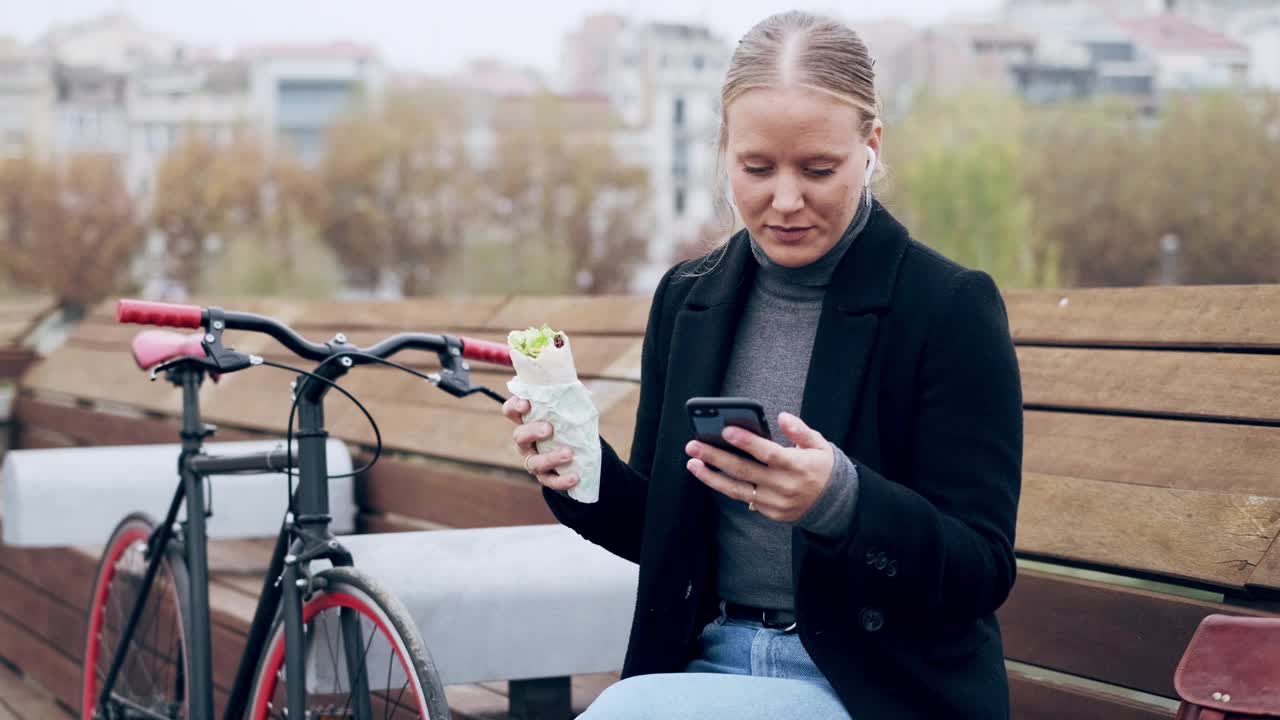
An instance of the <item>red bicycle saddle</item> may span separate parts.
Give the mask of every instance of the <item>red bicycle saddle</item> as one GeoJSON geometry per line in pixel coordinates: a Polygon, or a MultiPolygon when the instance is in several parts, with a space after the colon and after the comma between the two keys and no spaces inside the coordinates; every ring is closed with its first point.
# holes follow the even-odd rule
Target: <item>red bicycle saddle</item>
{"type": "Polygon", "coordinates": [[[186,335],[164,330],[146,330],[136,335],[132,342],[133,357],[140,368],[144,370],[180,357],[205,358],[205,353],[201,343],[203,332],[186,335]]]}

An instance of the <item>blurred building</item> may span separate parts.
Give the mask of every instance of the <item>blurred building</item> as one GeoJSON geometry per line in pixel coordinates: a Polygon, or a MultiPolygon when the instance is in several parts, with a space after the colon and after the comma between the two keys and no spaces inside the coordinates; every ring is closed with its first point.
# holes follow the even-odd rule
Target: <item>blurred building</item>
{"type": "Polygon", "coordinates": [[[1037,38],[1072,42],[1087,49],[1089,65],[1097,74],[1095,92],[1155,98],[1164,93],[1243,87],[1248,85],[1280,87],[1280,0],[1007,0],[1003,10],[1004,21],[1036,34],[1037,38]]]}
{"type": "Polygon", "coordinates": [[[1280,0],[1159,0],[1152,12],[1161,9],[1179,15],[1211,29],[1226,31],[1237,21],[1245,17],[1263,15],[1280,9],[1280,0]]]}
{"type": "Polygon", "coordinates": [[[270,151],[283,147],[312,163],[321,155],[325,133],[343,112],[382,93],[385,71],[373,49],[346,43],[252,48],[233,59],[220,58],[215,51],[148,30],[127,14],[116,12],[83,21],[53,27],[28,48],[9,40],[0,43],[0,152],[17,152],[26,147],[55,154],[82,152],[108,153],[120,158],[131,190],[145,200],[154,189],[154,171],[167,152],[192,132],[217,143],[229,143],[238,132],[254,133],[270,151]]]}
{"type": "Polygon", "coordinates": [[[1048,103],[1081,99],[1097,95],[1127,98],[1143,109],[1154,109],[1156,101],[1156,65],[1143,52],[1130,35],[1111,22],[1086,22],[1053,34],[1039,33],[1034,55],[1025,62],[1011,66],[1017,89],[1021,96],[1032,102],[1048,103]]]}
{"type": "Polygon", "coordinates": [[[1175,0],[1174,11],[1205,26],[1218,31],[1249,49],[1250,59],[1248,82],[1254,87],[1280,89],[1280,0],[1175,0]]]}
{"type": "Polygon", "coordinates": [[[143,199],[148,198],[155,186],[155,172],[165,155],[189,134],[201,134],[207,141],[224,146],[229,145],[238,133],[252,132],[260,120],[251,102],[249,65],[240,61],[213,60],[178,60],[146,63],[131,75],[129,103],[130,135],[126,170],[131,188],[143,199]]]}
{"type": "Polygon", "coordinates": [[[36,42],[36,49],[50,59],[55,90],[51,149],[57,154],[87,152],[111,154],[128,165],[131,142],[130,89],[133,76],[149,63],[180,62],[196,51],[173,38],[146,30],[126,13],[110,13],[99,17],[54,27],[36,42]]]}
{"type": "Polygon", "coordinates": [[[1034,57],[1037,43],[1034,35],[1005,24],[991,22],[979,24],[950,24],[922,29],[912,38],[900,44],[893,54],[879,59],[876,66],[877,78],[886,101],[886,111],[892,116],[903,114],[909,110],[914,98],[925,94],[948,95],[969,87],[984,86],[1011,92],[1016,88],[1016,78],[1011,75],[1010,66],[1028,63],[1034,57]]]}
{"type": "Polygon", "coordinates": [[[1171,12],[1116,19],[1115,24],[1129,36],[1136,47],[1156,65],[1156,90],[1161,91],[1196,91],[1219,88],[1241,88],[1247,83],[1250,61],[1250,48],[1220,33],[1171,12]]]}
{"type": "Polygon", "coordinates": [[[1241,12],[1230,17],[1224,23],[1223,29],[1228,36],[1246,45],[1250,51],[1249,81],[1252,86],[1263,88],[1280,89],[1280,2],[1272,2],[1270,6],[1241,12]]]}
{"type": "Polygon", "coordinates": [[[248,66],[250,75],[250,101],[268,149],[283,148],[295,154],[305,163],[315,164],[323,153],[326,132],[345,114],[381,97],[386,85],[386,71],[373,48],[350,43],[329,43],[316,45],[288,45],[252,48],[242,53],[241,60],[248,66]]]}
{"type": "Polygon", "coordinates": [[[729,45],[703,25],[643,22],[616,15],[597,15],[586,18],[580,28],[566,36],[562,47],[559,85],[566,93],[604,96],[622,119],[618,147],[624,158],[634,154],[648,170],[653,221],[648,267],[638,274],[635,285],[638,290],[651,288],[670,264],[678,247],[696,237],[705,225],[715,221],[715,210],[718,115],[718,96],[731,53],[729,45]]]}
{"type": "Polygon", "coordinates": [[[546,81],[536,69],[511,63],[494,58],[484,58],[467,62],[462,69],[449,78],[448,82],[457,87],[495,97],[528,97],[548,90],[546,81]]]}
{"type": "Polygon", "coordinates": [[[24,47],[11,38],[0,38],[0,157],[17,156],[29,151],[40,153],[47,151],[51,138],[55,89],[52,64],[47,55],[35,49],[24,47]]]}

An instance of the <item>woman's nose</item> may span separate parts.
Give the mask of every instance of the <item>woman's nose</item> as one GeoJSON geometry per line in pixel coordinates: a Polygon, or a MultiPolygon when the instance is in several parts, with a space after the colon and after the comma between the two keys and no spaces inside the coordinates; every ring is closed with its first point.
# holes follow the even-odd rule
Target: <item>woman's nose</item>
{"type": "Polygon", "coordinates": [[[804,205],[803,196],[795,179],[782,174],[777,180],[773,195],[772,208],[779,213],[790,213],[800,210],[804,205]]]}

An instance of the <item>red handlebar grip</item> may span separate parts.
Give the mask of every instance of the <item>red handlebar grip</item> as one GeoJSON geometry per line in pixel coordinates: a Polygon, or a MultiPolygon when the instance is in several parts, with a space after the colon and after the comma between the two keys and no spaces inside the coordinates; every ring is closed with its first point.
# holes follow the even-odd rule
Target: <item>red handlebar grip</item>
{"type": "Polygon", "coordinates": [[[123,299],[118,301],[116,317],[118,323],[127,323],[197,329],[202,326],[203,318],[202,307],[196,306],[123,299]]]}
{"type": "Polygon", "coordinates": [[[468,359],[477,361],[506,366],[512,365],[509,349],[505,344],[466,337],[459,337],[463,344],[463,356],[468,359]]]}

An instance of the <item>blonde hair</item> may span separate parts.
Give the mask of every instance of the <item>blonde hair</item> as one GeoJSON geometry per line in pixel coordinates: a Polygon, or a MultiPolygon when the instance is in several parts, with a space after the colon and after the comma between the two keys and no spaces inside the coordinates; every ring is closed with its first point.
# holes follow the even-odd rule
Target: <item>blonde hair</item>
{"type": "MultiPolygon", "coordinates": [[[[759,22],[744,35],[733,54],[720,94],[720,117],[716,179],[718,186],[723,185],[725,176],[723,165],[728,136],[727,108],[737,99],[751,90],[794,85],[823,93],[854,107],[859,112],[859,133],[863,139],[869,137],[880,117],[880,104],[874,82],[873,60],[865,43],[853,29],[838,20],[802,11],[791,11],[772,15],[759,22]]],[[[733,226],[733,210],[724,193],[715,192],[717,214],[724,222],[726,235],[733,226]]],[[[685,274],[703,274],[719,263],[717,258],[710,269],[685,274]]],[[[705,256],[702,264],[718,253],[713,250],[705,256]]]]}

